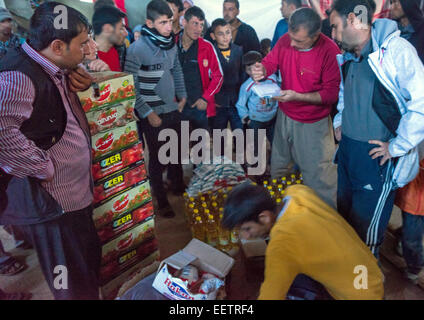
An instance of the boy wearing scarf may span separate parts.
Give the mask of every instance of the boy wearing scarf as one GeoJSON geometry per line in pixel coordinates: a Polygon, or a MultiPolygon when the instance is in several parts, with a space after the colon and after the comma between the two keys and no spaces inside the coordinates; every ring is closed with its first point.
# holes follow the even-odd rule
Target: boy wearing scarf
{"type": "MultiPolygon", "coordinates": [[[[165,168],[159,161],[159,150],[164,143],[157,140],[162,129],[173,129],[179,134],[180,130],[181,116],[179,110],[185,105],[187,95],[184,83],[183,74],[177,54],[177,49],[172,31],[173,14],[167,3],[162,0],[153,0],[147,5],[146,24],[142,27],[140,39],[132,44],[128,50],[125,67],[125,71],[134,75],[137,96],[135,109],[139,119],[139,130],[144,132],[149,151],[149,171],[153,192],[158,202],[159,215],[169,218],[174,217],[174,213],[168,202],[166,192],[163,184],[162,173],[165,168]],[[179,102],[175,101],[177,96],[179,102]]],[[[173,192],[178,194],[184,192],[183,174],[181,164],[168,164],[167,166],[173,192]]]]}

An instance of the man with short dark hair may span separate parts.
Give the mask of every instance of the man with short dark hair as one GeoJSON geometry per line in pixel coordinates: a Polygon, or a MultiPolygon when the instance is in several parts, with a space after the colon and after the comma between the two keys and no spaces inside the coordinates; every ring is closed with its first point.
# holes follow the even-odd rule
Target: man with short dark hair
{"type": "Polygon", "coordinates": [[[419,57],[424,64],[424,16],[423,12],[420,7],[420,0],[391,0],[391,18],[397,21],[399,29],[401,32],[401,36],[410,42],[417,50],[419,57]]]}
{"type": "Polygon", "coordinates": [[[282,36],[288,32],[288,22],[291,14],[297,9],[302,7],[302,3],[301,0],[282,0],[281,2],[281,6],[280,10],[282,14],[283,19],[280,20],[277,25],[274,34],[271,45],[271,49],[272,49],[280,38],[282,36]]]}
{"type": "Polygon", "coordinates": [[[277,205],[265,188],[245,183],[234,188],[226,201],[222,223],[223,227],[230,229],[238,228],[241,240],[270,238],[265,257],[265,278],[260,290],[259,300],[280,300],[287,299],[320,300],[338,299],[343,300],[382,300],[384,292],[382,274],[373,255],[361,240],[353,229],[336,211],[321,200],[313,190],[305,186],[297,185],[288,188],[282,204],[277,205]],[[367,268],[367,289],[355,286],[358,267],[367,268]]]}
{"type": "MultiPolygon", "coordinates": [[[[239,46],[243,47],[243,54],[244,54],[250,51],[260,51],[260,42],[255,30],[249,25],[241,21],[238,17],[240,13],[240,4],[238,0],[224,0],[223,5],[223,17],[226,21],[230,23],[232,31],[232,38],[234,43],[239,46]]],[[[209,40],[207,36],[204,37],[209,40]]]]}
{"type": "MultiPolygon", "coordinates": [[[[172,31],[173,14],[167,2],[160,0],[153,0],[147,5],[146,16],[146,23],[141,30],[141,37],[129,47],[124,70],[134,75],[137,97],[135,109],[140,119],[139,127],[145,134],[149,152],[149,175],[151,180],[153,192],[158,202],[158,211],[160,216],[168,218],[176,216],[168,201],[166,192],[164,188],[162,174],[166,166],[160,163],[159,150],[165,143],[157,140],[162,130],[171,129],[179,133],[181,128],[181,116],[179,110],[185,105],[187,94],[185,88],[183,74],[178,57],[178,52],[172,31]],[[174,101],[176,96],[179,102],[174,101]]],[[[182,194],[184,190],[183,174],[181,164],[167,164],[171,188],[175,193],[182,194]]]]}
{"type": "Polygon", "coordinates": [[[354,228],[362,239],[377,257],[392,212],[396,188],[404,186],[414,179],[419,169],[419,163],[417,146],[424,138],[424,68],[413,46],[406,40],[400,37],[396,22],[386,19],[379,19],[372,23],[373,9],[368,0],[335,0],[330,17],[334,37],[345,51],[344,55],[338,57],[343,78],[338,106],[339,114],[333,119],[336,136],[340,143],[336,158],[338,165],[338,187],[337,198],[338,210],[354,228]],[[361,6],[366,9],[367,17],[356,9],[361,6]]]}
{"type": "Polygon", "coordinates": [[[77,67],[90,52],[89,43],[90,26],[84,15],[67,6],[68,29],[57,29],[54,23],[59,13],[55,13],[55,7],[64,5],[56,2],[46,2],[38,7],[31,18],[28,42],[18,48],[10,49],[2,60],[0,70],[0,157],[0,224],[19,226],[36,251],[45,278],[56,299],[98,299],[101,247],[92,218],[93,184],[91,173],[91,144],[89,127],[82,107],[74,91],[87,89],[91,84],[91,78],[77,67]],[[78,72],[77,80],[87,76],[89,80],[85,85],[69,81],[69,72],[78,72]],[[61,273],[64,278],[59,285],[57,278],[61,273]]]}
{"type": "Polygon", "coordinates": [[[174,34],[178,34],[181,30],[180,21],[181,14],[182,14],[184,10],[184,6],[182,0],[166,0],[170,7],[173,13],[173,32],[174,34]]]}
{"type": "Polygon", "coordinates": [[[13,27],[12,29],[13,22],[13,18],[9,11],[5,8],[0,8],[0,60],[4,56],[9,48],[13,48],[21,45],[22,41],[18,36],[13,33],[13,27]]]}
{"type": "Polygon", "coordinates": [[[178,43],[180,63],[183,69],[185,84],[188,96],[187,103],[184,108],[179,110],[182,112],[183,120],[188,120],[192,129],[202,128],[210,129],[209,118],[215,117],[216,113],[215,95],[220,91],[223,83],[223,72],[216,52],[212,43],[201,38],[205,23],[205,16],[203,11],[197,6],[193,6],[186,11],[183,21],[183,25],[184,29],[180,35],[178,43]]]}
{"type": "Polygon", "coordinates": [[[125,23],[124,19],[127,15],[119,9],[111,6],[102,6],[95,11],[93,17],[93,28],[96,42],[98,46],[98,55],[101,60],[107,63],[111,71],[121,72],[124,68],[126,51],[124,44],[128,33],[125,27],[125,23]]]}
{"type": "Polygon", "coordinates": [[[336,169],[332,162],[332,158],[335,151],[334,138],[330,114],[333,106],[337,101],[338,97],[340,78],[336,57],[340,52],[335,43],[320,32],[321,28],[321,18],[312,8],[299,8],[290,17],[288,34],[281,37],[274,48],[262,62],[252,66],[251,71],[252,77],[256,82],[278,71],[282,73],[281,96],[274,98],[280,103],[274,133],[274,138],[271,159],[271,174],[274,179],[289,175],[295,162],[298,166],[303,175],[305,184],[312,188],[329,204],[335,207],[336,195],[336,169]]]}

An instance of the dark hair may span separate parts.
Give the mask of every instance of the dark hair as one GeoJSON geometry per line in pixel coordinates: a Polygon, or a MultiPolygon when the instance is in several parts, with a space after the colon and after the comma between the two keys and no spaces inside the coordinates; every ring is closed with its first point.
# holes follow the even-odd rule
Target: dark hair
{"type": "Polygon", "coordinates": [[[184,16],[184,18],[187,22],[191,20],[192,17],[197,17],[200,21],[204,21],[205,19],[205,15],[202,9],[196,6],[193,6],[187,10],[184,16]]]}
{"type": "Polygon", "coordinates": [[[315,35],[321,31],[322,23],[321,17],[319,15],[316,11],[310,8],[301,8],[294,11],[290,17],[289,22],[289,28],[292,32],[296,33],[302,25],[308,32],[309,38],[315,35]]]}
{"type": "Polygon", "coordinates": [[[252,185],[249,181],[234,188],[228,197],[225,204],[224,213],[222,221],[222,226],[228,229],[232,229],[248,221],[258,221],[260,213],[267,210],[275,213],[276,204],[266,189],[261,186],[252,185]]]}
{"type": "Polygon", "coordinates": [[[301,8],[302,6],[302,1],[300,0],[282,0],[288,4],[286,5],[293,5],[297,8],[301,8]]]}
{"type": "Polygon", "coordinates": [[[178,12],[182,12],[184,9],[184,5],[182,0],[166,0],[166,2],[174,4],[178,9],[178,12]]]}
{"type": "Polygon", "coordinates": [[[217,27],[219,26],[223,27],[229,25],[229,24],[226,20],[222,18],[219,18],[213,21],[210,29],[210,33],[214,33],[217,27]]]}
{"type": "Polygon", "coordinates": [[[250,51],[243,55],[242,59],[242,63],[244,67],[252,65],[258,62],[261,62],[263,57],[261,53],[256,51],[250,51]]]}
{"type": "Polygon", "coordinates": [[[78,11],[70,7],[57,2],[46,2],[37,7],[30,20],[30,27],[28,41],[35,50],[40,51],[46,48],[55,40],[60,40],[69,45],[72,40],[84,31],[90,32],[91,27],[86,17],[78,11]],[[55,8],[58,6],[64,6],[67,10],[67,28],[55,28],[55,20],[62,12],[55,13],[55,8]]]}
{"type": "Polygon", "coordinates": [[[271,48],[271,40],[268,38],[264,38],[266,39],[262,39],[260,43],[262,56],[265,57],[267,55],[266,51],[271,48]]]}
{"type": "Polygon", "coordinates": [[[376,3],[372,0],[335,0],[332,5],[330,13],[334,11],[338,13],[345,20],[349,14],[353,13],[357,16],[363,14],[363,10],[359,9],[361,6],[365,7],[367,15],[367,21],[368,25],[371,25],[373,20],[374,14],[376,10],[376,3]]]}
{"type": "Polygon", "coordinates": [[[173,17],[173,13],[166,1],[160,0],[154,0],[149,2],[146,9],[146,19],[153,21],[157,19],[161,16],[165,15],[169,18],[173,17]]]}
{"type": "Polygon", "coordinates": [[[115,6],[115,1],[113,0],[96,0],[95,4],[94,2],[94,8],[93,6],[94,11],[95,11],[102,7],[107,6],[115,6]]]}
{"type": "Polygon", "coordinates": [[[119,9],[113,6],[103,6],[94,12],[93,18],[92,20],[94,32],[95,35],[98,35],[102,33],[102,29],[104,25],[109,24],[115,27],[122,19],[126,17],[126,14],[119,9]]]}
{"type": "Polygon", "coordinates": [[[224,3],[231,3],[235,4],[236,8],[239,9],[240,9],[240,4],[238,0],[224,0],[224,3]]]}

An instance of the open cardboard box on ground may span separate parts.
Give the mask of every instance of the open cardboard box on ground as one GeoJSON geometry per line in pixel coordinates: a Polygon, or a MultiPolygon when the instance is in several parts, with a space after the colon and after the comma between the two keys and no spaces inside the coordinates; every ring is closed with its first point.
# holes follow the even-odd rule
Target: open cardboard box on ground
{"type": "Polygon", "coordinates": [[[226,277],[232,268],[235,262],[233,258],[197,239],[193,239],[184,249],[164,260],[160,265],[159,270],[153,283],[153,287],[169,299],[176,300],[215,300],[217,295],[218,289],[208,294],[192,294],[188,289],[188,283],[178,278],[174,277],[169,273],[168,266],[180,270],[190,264],[195,266],[201,270],[215,275],[222,279],[226,277]]]}

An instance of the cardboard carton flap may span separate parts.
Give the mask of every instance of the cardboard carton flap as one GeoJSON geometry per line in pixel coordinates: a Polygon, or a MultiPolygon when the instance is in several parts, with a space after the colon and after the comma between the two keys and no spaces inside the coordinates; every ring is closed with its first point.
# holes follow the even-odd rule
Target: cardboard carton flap
{"type": "Polygon", "coordinates": [[[197,239],[193,239],[183,250],[184,252],[189,254],[198,258],[195,265],[204,271],[212,273],[222,278],[226,276],[234,265],[234,259],[218,250],[197,239]]]}
{"type": "Polygon", "coordinates": [[[120,72],[107,71],[103,72],[94,72],[89,74],[94,78],[94,81],[99,83],[102,82],[113,79],[122,77],[130,75],[128,73],[120,72]]]}
{"type": "Polygon", "coordinates": [[[175,254],[169,257],[162,262],[165,263],[169,265],[178,270],[179,270],[190,264],[197,259],[196,256],[194,256],[187,252],[181,251],[180,251],[175,254]]]}

